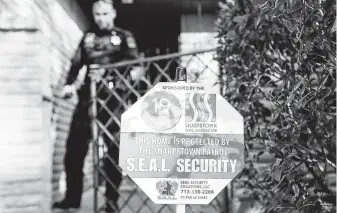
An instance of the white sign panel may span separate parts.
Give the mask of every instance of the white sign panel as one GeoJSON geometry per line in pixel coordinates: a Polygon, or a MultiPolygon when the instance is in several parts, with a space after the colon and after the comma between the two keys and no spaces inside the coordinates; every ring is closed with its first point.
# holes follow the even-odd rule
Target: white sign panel
{"type": "Polygon", "coordinates": [[[241,170],[243,166],[244,148],[244,135],[243,118],[233,107],[218,94],[210,92],[210,88],[204,84],[194,83],[159,83],[133,105],[129,110],[122,115],[120,154],[119,165],[149,197],[156,204],[209,204],[241,170]]]}

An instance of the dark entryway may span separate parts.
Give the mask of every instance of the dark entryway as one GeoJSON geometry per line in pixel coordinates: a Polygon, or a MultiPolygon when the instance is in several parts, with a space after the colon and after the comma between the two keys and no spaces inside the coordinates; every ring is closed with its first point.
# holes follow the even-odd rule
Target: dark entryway
{"type": "Polygon", "coordinates": [[[174,8],[167,5],[155,5],[147,4],[141,5],[137,4],[127,5],[118,5],[117,8],[118,13],[116,20],[116,25],[122,28],[130,30],[136,38],[140,51],[144,53],[147,56],[159,55],[176,52],[178,51],[178,37],[180,33],[180,13],[174,8]]]}
{"type": "MultiPolygon", "coordinates": [[[[178,52],[180,29],[180,15],[179,11],[168,4],[164,5],[160,4],[134,4],[130,5],[118,5],[116,9],[118,12],[116,20],[116,26],[129,30],[133,33],[137,41],[139,47],[139,51],[144,54],[145,57],[149,57],[159,55],[178,52]]],[[[175,69],[178,63],[172,63],[167,73],[174,79],[175,69]]],[[[167,65],[167,61],[158,62],[159,66],[163,68],[167,65]]],[[[157,74],[155,71],[150,73],[151,77],[155,78],[157,74]]],[[[165,79],[161,80],[165,82],[165,79]]]]}

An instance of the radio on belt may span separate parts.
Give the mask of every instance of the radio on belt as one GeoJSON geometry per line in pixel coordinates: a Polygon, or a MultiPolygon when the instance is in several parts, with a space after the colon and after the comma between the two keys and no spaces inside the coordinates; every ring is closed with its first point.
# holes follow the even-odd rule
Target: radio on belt
{"type": "Polygon", "coordinates": [[[208,85],[201,83],[186,83],[186,69],[178,67],[177,71],[179,75],[177,82],[161,82],[156,85],[122,115],[121,122],[120,148],[119,165],[124,171],[149,197],[155,204],[177,204],[177,212],[185,212],[185,204],[209,204],[230,182],[242,169],[244,165],[244,131],[243,118],[221,95],[212,93],[208,85]]]}

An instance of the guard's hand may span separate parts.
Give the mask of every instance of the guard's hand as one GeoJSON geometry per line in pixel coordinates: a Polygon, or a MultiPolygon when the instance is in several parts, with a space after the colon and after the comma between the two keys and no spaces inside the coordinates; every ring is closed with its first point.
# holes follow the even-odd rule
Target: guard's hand
{"type": "Polygon", "coordinates": [[[145,74],[145,69],[143,67],[139,66],[135,67],[134,66],[130,72],[130,74],[132,81],[142,80],[141,79],[145,74]]]}
{"type": "Polygon", "coordinates": [[[93,49],[95,45],[95,34],[91,33],[88,33],[84,39],[83,47],[86,49],[93,49]]]}
{"type": "Polygon", "coordinates": [[[105,74],[106,70],[107,69],[101,68],[97,69],[90,69],[89,76],[93,81],[98,82],[101,80],[103,75],[105,74]]]}
{"type": "Polygon", "coordinates": [[[62,89],[60,93],[61,98],[68,98],[72,97],[75,93],[76,89],[74,85],[65,85],[62,89]]]}

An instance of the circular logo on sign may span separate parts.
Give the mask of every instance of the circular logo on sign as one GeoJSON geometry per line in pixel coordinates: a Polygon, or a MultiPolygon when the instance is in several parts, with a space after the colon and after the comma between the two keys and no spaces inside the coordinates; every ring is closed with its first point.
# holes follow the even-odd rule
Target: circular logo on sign
{"type": "Polygon", "coordinates": [[[181,105],[178,100],[173,94],[163,91],[158,91],[151,94],[145,98],[142,104],[141,109],[141,116],[143,120],[147,125],[153,129],[161,131],[170,129],[176,125],[180,119],[182,114],[182,110],[181,105]]]}

